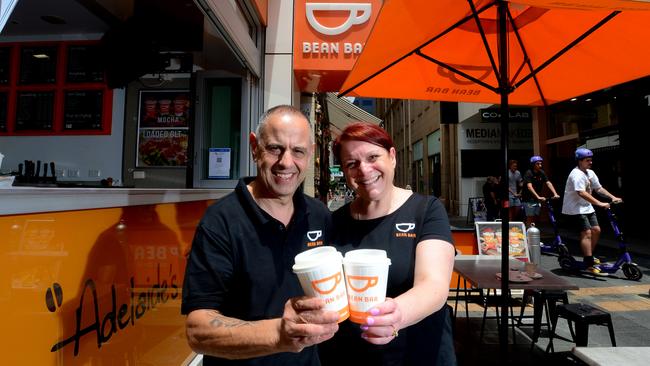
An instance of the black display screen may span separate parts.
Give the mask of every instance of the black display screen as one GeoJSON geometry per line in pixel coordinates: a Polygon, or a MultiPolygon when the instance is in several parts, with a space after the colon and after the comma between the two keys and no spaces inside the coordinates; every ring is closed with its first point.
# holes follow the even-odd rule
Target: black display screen
{"type": "Polygon", "coordinates": [[[65,93],[64,117],[63,126],[64,130],[89,130],[102,128],[102,118],[103,92],[94,90],[85,90],[83,91],[69,91],[65,93]]]}
{"type": "Polygon", "coordinates": [[[1,92],[0,95],[0,132],[6,132],[7,130],[7,112],[8,108],[7,104],[8,100],[7,93],[5,92],[1,92]]]}
{"type": "Polygon", "coordinates": [[[56,83],[57,46],[43,46],[41,47],[23,47],[21,50],[19,79],[19,84],[41,84],[56,83]]]}
{"type": "Polygon", "coordinates": [[[9,84],[10,68],[10,59],[11,49],[8,47],[0,47],[0,85],[5,85],[9,84]]]}
{"type": "Polygon", "coordinates": [[[102,82],[104,79],[104,73],[99,54],[99,47],[91,45],[77,45],[68,47],[68,57],[66,75],[66,82],[102,82]]]}
{"type": "Polygon", "coordinates": [[[22,92],[18,93],[17,100],[16,123],[15,129],[18,131],[25,130],[51,130],[53,126],[54,96],[54,91],[48,91],[44,92],[22,92]]]}

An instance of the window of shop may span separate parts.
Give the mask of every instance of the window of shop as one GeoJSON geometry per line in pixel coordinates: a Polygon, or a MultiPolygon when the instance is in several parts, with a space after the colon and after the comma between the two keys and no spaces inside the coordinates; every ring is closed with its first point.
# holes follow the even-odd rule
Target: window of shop
{"type": "Polygon", "coordinates": [[[210,24],[209,34],[218,41],[219,48],[228,45],[217,52],[208,52],[211,66],[202,71],[196,73],[196,119],[192,134],[194,143],[192,155],[194,159],[190,168],[188,185],[194,187],[219,188],[234,188],[239,178],[255,174],[255,167],[251,159],[248,138],[250,132],[255,130],[259,117],[262,113],[263,91],[261,83],[263,70],[263,51],[264,28],[251,3],[243,0],[218,1],[210,0],[196,0],[197,4],[202,8],[210,24]]]}
{"type": "Polygon", "coordinates": [[[437,130],[427,136],[428,171],[428,194],[432,194],[437,197],[439,197],[441,193],[441,150],[440,137],[441,135],[440,130],[437,130]]]}
{"type": "Polygon", "coordinates": [[[424,182],[424,173],[423,150],[423,141],[419,139],[413,146],[413,161],[414,159],[413,168],[413,182],[415,185],[414,190],[418,192],[425,193],[424,182]]]}
{"type": "Polygon", "coordinates": [[[0,135],[92,135],[111,134],[111,117],[112,91],[106,86],[103,68],[100,61],[98,44],[94,42],[37,42],[4,44],[0,48],[0,135]]]}
{"type": "Polygon", "coordinates": [[[597,92],[582,97],[574,98],[570,101],[553,105],[550,110],[550,117],[548,120],[548,138],[554,138],[583,133],[590,130],[606,128],[618,125],[618,112],[616,106],[616,97],[615,93],[605,92],[597,92]]]}
{"type": "Polygon", "coordinates": [[[207,72],[198,74],[197,81],[197,122],[195,134],[195,150],[194,155],[196,159],[193,172],[194,186],[218,188],[232,188],[240,177],[248,174],[248,128],[248,124],[249,94],[245,78],[232,74],[221,72],[207,72]]]}

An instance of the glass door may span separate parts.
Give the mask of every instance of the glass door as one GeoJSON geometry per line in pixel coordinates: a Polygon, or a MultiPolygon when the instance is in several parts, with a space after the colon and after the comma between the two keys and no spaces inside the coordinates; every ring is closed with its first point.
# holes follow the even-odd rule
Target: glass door
{"type": "Polygon", "coordinates": [[[197,95],[196,122],[193,133],[194,137],[194,145],[192,170],[193,187],[214,188],[233,188],[240,177],[250,174],[249,169],[250,164],[249,157],[248,136],[250,132],[250,100],[251,88],[247,78],[239,75],[218,71],[197,73],[197,95]]]}

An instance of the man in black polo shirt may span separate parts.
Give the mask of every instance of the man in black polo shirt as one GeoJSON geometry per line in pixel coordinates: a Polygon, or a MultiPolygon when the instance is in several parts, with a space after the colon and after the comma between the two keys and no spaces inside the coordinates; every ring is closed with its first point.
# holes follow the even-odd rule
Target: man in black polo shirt
{"type": "Polygon", "coordinates": [[[250,134],[250,143],[258,173],[256,177],[241,179],[234,192],[209,207],[197,228],[187,266],[183,291],[182,313],[187,315],[186,327],[189,345],[198,353],[204,354],[203,365],[320,365],[314,345],[331,338],[338,329],[338,312],[321,310],[325,303],[320,299],[304,297],[298,279],[291,269],[295,255],[305,250],[328,242],[331,221],[329,211],[322,203],[306,196],[300,190],[313,149],[313,136],[307,120],[300,111],[290,106],[278,106],[267,111],[262,117],[256,133],[250,134]]]}

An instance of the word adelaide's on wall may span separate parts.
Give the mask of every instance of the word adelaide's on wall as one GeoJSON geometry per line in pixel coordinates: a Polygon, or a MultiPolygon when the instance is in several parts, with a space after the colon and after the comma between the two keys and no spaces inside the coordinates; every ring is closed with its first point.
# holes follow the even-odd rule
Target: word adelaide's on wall
{"type": "Polygon", "coordinates": [[[122,207],[8,216],[0,216],[0,230],[7,245],[0,246],[0,257],[7,259],[0,269],[0,278],[7,279],[6,286],[0,286],[0,313],[9,314],[3,322],[3,353],[0,359],[1,365],[144,365],[179,366],[192,354],[184,335],[184,317],[180,314],[181,296],[186,260],[194,230],[210,201],[195,201],[181,203],[122,207]]]}
{"type": "Polygon", "coordinates": [[[313,1],[297,0],[294,7],[294,72],[299,85],[302,91],[338,91],[348,73],[363,50],[366,40],[375,21],[382,4],[381,0],[352,1],[348,0],[313,1]]]}

